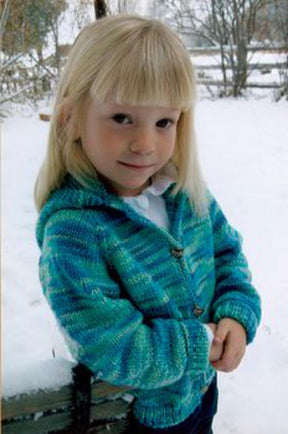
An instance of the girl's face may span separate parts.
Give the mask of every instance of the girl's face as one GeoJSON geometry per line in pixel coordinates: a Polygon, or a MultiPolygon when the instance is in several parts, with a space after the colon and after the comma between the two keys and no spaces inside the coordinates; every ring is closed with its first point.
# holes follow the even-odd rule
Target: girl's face
{"type": "Polygon", "coordinates": [[[168,161],[172,155],[175,146],[177,126],[181,111],[170,107],[136,106],[113,103],[104,103],[97,101],[93,101],[88,108],[85,126],[85,136],[81,137],[84,150],[89,159],[103,179],[121,196],[137,196],[149,183],[149,178],[161,169],[168,161]]]}

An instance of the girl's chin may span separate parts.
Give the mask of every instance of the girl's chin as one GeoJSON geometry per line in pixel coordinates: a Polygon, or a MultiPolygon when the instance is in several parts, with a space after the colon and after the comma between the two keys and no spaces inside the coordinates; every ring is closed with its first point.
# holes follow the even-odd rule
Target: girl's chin
{"type": "Polygon", "coordinates": [[[143,182],[142,184],[140,179],[138,183],[134,178],[134,182],[132,182],[132,178],[126,182],[121,184],[106,177],[98,172],[98,175],[102,182],[112,191],[120,196],[136,196],[140,194],[144,189],[150,185],[151,185],[151,177],[149,177],[145,182],[145,177],[143,182]]]}
{"type": "Polygon", "coordinates": [[[111,186],[114,191],[115,192],[120,196],[136,196],[140,194],[144,189],[150,185],[150,177],[144,184],[140,185],[131,186],[127,185],[120,185],[115,183],[113,184],[110,183],[111,186]]]}

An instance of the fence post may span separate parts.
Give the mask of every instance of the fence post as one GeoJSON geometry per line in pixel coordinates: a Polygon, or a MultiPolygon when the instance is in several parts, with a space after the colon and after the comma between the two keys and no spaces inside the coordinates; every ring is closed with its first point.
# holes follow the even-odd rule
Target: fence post
{"type": "Polygon", "coordinates": [[[73,368],[73,374],[72,397],[72,425],[73,433],[81,434],[85,433],[89,425],[90,421],[91,397],[91,379],[92,373],[87,367],[82,364],[79,364],[73,368]]]}

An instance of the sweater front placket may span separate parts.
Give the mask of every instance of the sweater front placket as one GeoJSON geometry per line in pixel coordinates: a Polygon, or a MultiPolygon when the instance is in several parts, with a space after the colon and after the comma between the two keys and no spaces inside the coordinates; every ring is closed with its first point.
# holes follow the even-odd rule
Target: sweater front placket
{"type": "MultiPolygon", "coordinates": [[[[181,276],[183,300],[180,309],[183,318],[194,318],[201,319],[204,312],[204,308],[198,300],[195,289],[196,285],[193,275],[189,270],[185,257],[185,252],[183,238],[183,221],[184,209],[187,205],[185,196],[181,195],[175,196],[171,195],[172,185],[163,195],[165,200],[170,221],[170,232],[158,226],[150,220],[137,212],[125,202],[118,198],[112,201],[109,205],[113,209],[120,211],[126,215],[130,220],[135,222],[140,227],[145,227],[155,233],[155,237],[159,237],[163,239],[163,243],[167,246],[171,260],[178,266],[180,276],[181,276]]],[[[175,292],[175,288],[171,288],[171,293],[175,292]]]]}

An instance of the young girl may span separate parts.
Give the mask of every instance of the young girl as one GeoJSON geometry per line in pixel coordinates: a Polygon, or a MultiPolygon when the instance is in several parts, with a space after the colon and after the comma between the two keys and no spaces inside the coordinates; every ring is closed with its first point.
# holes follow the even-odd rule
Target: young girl
{"type": "Polygon", "coordinates": [[[86,365],[98,378],[116,385],[130,387],[133,396],[131,423],[127,433],[210,433],[217,406],[216,370],[230,372],[239,365],[247,344],[253,340],[260,318],[260,299],[251,282],[246,260],[242,252],[240,235],[229,225],[218,204],[203,182],[198,164],[193,122],[195,98],[195,76],[188,52],[179,38],[160,21],[124,15],[102,19],[90,25],[79,34],[72,48],[60,82],[52,118],[47,156],[38,176],[35,193],[37,207],[40,212],[36,238],[41,249],[40,277],[44,293],[56,317],[69,349],[76,360],[86,365]]]}

